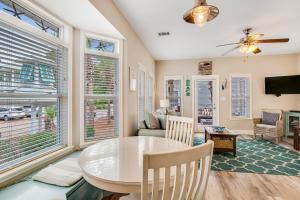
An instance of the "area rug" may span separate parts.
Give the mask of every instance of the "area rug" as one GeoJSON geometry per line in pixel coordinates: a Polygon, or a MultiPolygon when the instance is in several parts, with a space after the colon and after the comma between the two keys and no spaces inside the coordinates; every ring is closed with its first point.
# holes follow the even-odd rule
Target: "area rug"
{"type": "Polygon", "coordinates": [[[219,171],[246,172],[244,173],[260,173],[277,175],[300,176],[300,155],[285,148],[271,142],[264,140],[237,140],[237,154],[235,158],[231,153],[222,153],[214,154],[212,164],[212,170],[219,171]]]}

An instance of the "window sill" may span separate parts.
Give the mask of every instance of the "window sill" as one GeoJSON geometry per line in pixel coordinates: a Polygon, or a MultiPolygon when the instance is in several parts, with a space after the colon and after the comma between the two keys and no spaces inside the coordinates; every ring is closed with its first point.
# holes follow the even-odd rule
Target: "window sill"
{"type": "Polygon", "coordinates": [[[111,137],[98,139],[92,140],[85,142],[84,142],[79,145],[79,149],[76,150],[82,150],[90,146],[100,142],[104,140],[112,139],[117,138],[123,137],[121,136],[117,136],[115,137],[111,137]]]}
{"type": "Polygon", "coordinates": [[[56,151],[47,155],[31,161],[19,166],[15,168],[0,174],[0,188],[2,188],[14,183],[15,183],[22,178],[47,165],[56,160],[73,152],[75,147],[71,146],[70,147],[66,147],[62,149],[56,151]]]}

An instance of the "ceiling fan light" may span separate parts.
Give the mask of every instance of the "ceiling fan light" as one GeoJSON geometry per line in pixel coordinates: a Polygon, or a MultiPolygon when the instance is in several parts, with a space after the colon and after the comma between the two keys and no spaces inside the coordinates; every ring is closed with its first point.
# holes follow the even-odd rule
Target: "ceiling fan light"
{"type": "Polygon", "coordinates": [[[245,53],[251,53],[253,52],[258,48],[254,45],[242,45],[240,48],[240,52],[245,53]]]}

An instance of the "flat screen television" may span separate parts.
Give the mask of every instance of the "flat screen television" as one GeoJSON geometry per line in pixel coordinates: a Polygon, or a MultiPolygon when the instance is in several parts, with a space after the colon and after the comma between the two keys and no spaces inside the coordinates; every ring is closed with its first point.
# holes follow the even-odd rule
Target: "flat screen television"
{"type": "Polygon", "coordinates": [[[270,77],[266,77],[265,80],[265,93],[268,94],[272,94],[278,96],[279,96],[282,94],[300,94],[300,75],[294,75],[292,76],[286,76],[270,77]]]}

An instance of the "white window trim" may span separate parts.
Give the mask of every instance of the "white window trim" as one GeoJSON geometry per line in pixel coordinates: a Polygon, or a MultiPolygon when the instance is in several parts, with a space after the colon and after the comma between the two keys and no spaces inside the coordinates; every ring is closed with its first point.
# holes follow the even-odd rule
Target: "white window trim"
{"type": "Polygon", "coordinates": [[[171,80],[180,80],[181,82],[181,104],[182,102],[181,109],[181,116],[184,116],[184,84],[185,86],[184,82],[184,78],[183,75],[175,75],[173,76],[164,76],[164,94],[163,96],[165,100],[166,98],[166,89],[167,91],[166,85],[166,81],[171,80]]]}
{"type": "Polygon", "coordinates": [[[229,110],[230,120],[234,121],[237,120],[251,120],[253,118],[252,115],[252,94],[253,96],[252,89],[252,78],[251,74],[230,74],[229,77],[230,81],[229,82],[230,87],[229,94],[229,110]],[[249,117],[240,117],[232,116],[232,78],[233,78],[236,77],[249,78],[249,84],[250,100],[249,117]]]}
{"type": "MultiPolygon", "coordinates": [[[[147,108],[147,71],[144,65],[139,62],[138,64],[139,68],[138,66],[137,77],[137,84],[138,84],[139,76],[138,78],[139,74],[139,71],[143,71],[144,73],[144,105],[145,105],[144,109],[144,113],[146,114],[147,108]]],[[[137,87],[137,96],[136,94],[137,102],[137,125],[139,125],[139,98],[138,91],[139,93],[138,89],[138,85],[137,87]]]]}
{"type": "Polygon", "coordinates": [[[96,55],[104,56],[108,57],[117,58],[119,59],[119,93],[118,97],[119,101],[119,137],[124,137],[123,128],[124,128],[123,115],[123,75],[122,77],[123,71],[123,40],[111,37],[103,36],[100,34],[96,34],[80,31],[80,59],[79,57],[80,63],[79,67],[80,75],[80,87],[79,91],[80,97],[79,96],[80,111],[79,109],[80,117],[79,121],[80,125],[80,131],[79,142],[80,148],[86,147],[96,143],[98,141],[90,141],[86,142],[84,137],[85,129],[84,127],[85,123],[85,96],[89,96],[93,97],[94,95],[85,95],[85,79],[84,74],[85,66],[84,56],[86,53],[90,53],[96,55]],[[115,43],[117,48],[115,53],[111,53],[88,49],[86,45],[86,38],[90,38],[97,39],[107,41],[115,43]]]}
{"type": "MultiPolygon", "coordinates": [[[[155,111],[155,97],[154,99],[155,93],[155,83],[154,76],[153,74],[149,72],[148,74],[147,83],[147,90],[149,89],[149,84],[148,86],[150,78],[152,81],[152,97],[151,101],[152,107],[153,110],[151,111],[155,111]]],[[[147,91],[147,96],[148,96],[147,98],[149,101],[149,97],[148,94],[149,96],[149,91],[147,91]]]]}
{"type": "Polygon", "coordinates": [[[26,33],[45,40],[53,44],[58,44],[63,46],[68,49],[68,110],[68,129],[66,147],[64,147],[47,155],[41,155],[40,158],[30,160],[26,163],[17,166],[4,172],[0,176],[0,187],[4,186],[10,183],[19,177],[21,177],[29,173],[43,165],[55,159],[73,151],[74,148],[72,142],[72,61],[73,31],[72,27],[62,22],[50,14],[45,10],[27,0],[17,0],[16,3],[20,4],[36,14],[50,21],[60,25],[63,29],[63,34],[59,33],[61,37],[57,38],[34,27],[21,20],[2,11],[0,11],[0,21],[22,31],[26,33]]]}
{"type": "Polygon", "coordinates": [[[69,25],[64,23],[57,18],[50,14],[48,12],[37,5],[27,0],[18,0],[15,2],[21,5],[25,8],[31,11],[35,14],[41,17],[58,26],[59,26],[60,30],[60,34],[59,38],[58,38],[47,33],[19,19],[4,12],[5,11],[0,11],[0,21],[4,22],[21,30],[26,32],[26,33],[34,35],[48,41],[49,42],[62,45],[63,46],[69,48],[72,43],[72,27],[69,25]]]}

